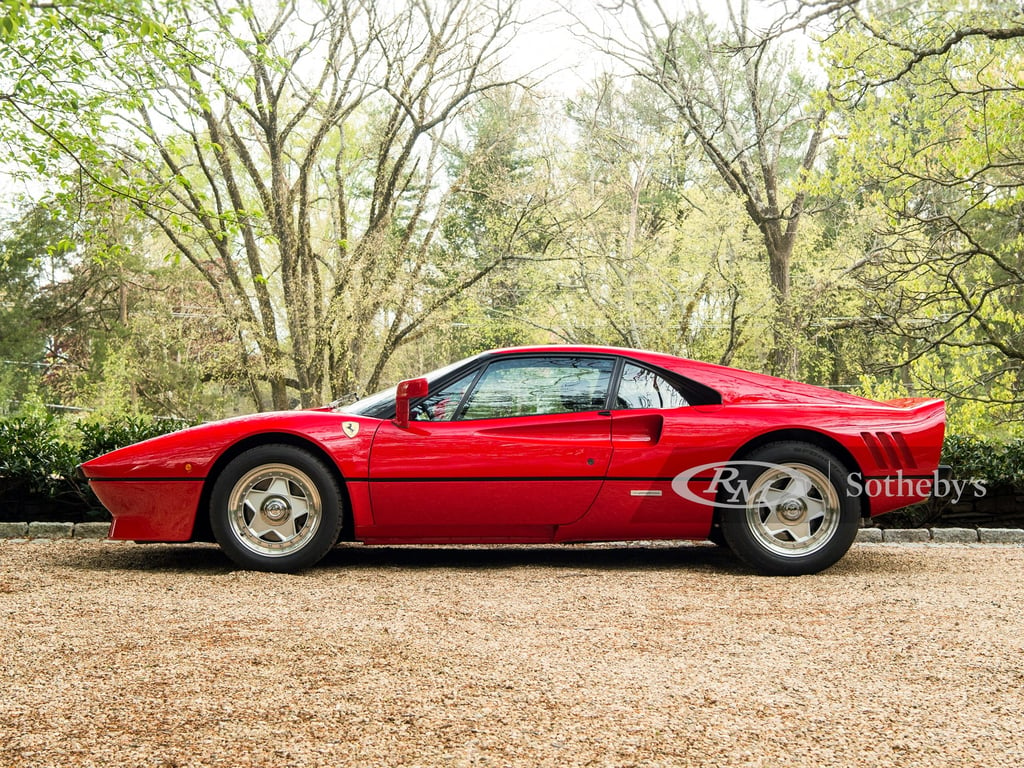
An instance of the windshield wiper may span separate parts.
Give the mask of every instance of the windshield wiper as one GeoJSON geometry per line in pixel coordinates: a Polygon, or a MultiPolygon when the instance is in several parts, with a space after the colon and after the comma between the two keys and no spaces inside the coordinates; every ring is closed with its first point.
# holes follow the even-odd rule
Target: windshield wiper
{"type": "Polygon", "coordinates": [[[344,404],[349,404],[358,400],[358,393],[353,391],[345,394],[327,404],[326,408],[336,408],[344,404]]]}

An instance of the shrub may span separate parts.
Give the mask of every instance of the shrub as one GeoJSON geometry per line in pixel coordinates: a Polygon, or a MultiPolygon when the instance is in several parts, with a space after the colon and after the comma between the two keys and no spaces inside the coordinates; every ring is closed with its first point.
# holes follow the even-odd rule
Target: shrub
{"type": "Polygon", "coordinates": [[[952,478],[960,480],[981,480],[984,484],[985,496],[976,499],[972,493],[955,503],[950,499],[936,498],[884,516],[876,522],[882,527],[971,527],[975,526],[1012,527],[1024,527],[1024,438],[1004,443],[968,435],[947,435],[943,448],[942,461],[951,467],[952,478]]]}
{"type": "Polygon", "coordinates": [[[74,477],[80,454],[77,446],[65,439],[58,419],[50,416],[28,416],[0,419],[0,480],[8,486],[32,494],[53,495],[67,489],[68,480],[74,477]]]}
{"type": "Polygon", "coordinates": [[[961,435],[951,435],[946,438],[943,449],[943,461],[953,467],[954,476],[964,478],[976,478],[984,480],[992,487],[1024,486],[1024,439],[1018,439],[1005,443],[1001,443],[971,436],[961,435]]]}
{"type": "Polygon", "coordinates": [[[96,421],[85,421],[76,423],[75,427],[80,434],[80,445],[79,454],[83,462],[122,447],[178,430],[189,425],[179,420],[131,416],[127,416],[115,420],[102,422],[96,421]]]}
{"type": "Polygon", "coordinates": [[[79,421],[47,415],[0,418],[0,521],[34,521],[110,519],[78,471],[78,464],[115,449],[187,426],[180,421],[129,416],[103,421],[79,421]]]}

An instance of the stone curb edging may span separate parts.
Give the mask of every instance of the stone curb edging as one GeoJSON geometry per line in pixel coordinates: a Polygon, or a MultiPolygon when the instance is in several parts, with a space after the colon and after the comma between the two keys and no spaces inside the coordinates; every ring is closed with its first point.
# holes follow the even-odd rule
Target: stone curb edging
{"type": "Polygon", "coordinates": [[[967,544],[1024,544],[1024,529],[1010,528],[936,528],[902,529],[863,528],[858,531],[856,543],[902,543],[967,544]]]}
{"type": "MultiPolygon", "coordinates": [[[[859,529],[856,539],[856,543],[882,543],[985,544],[1024,544],[1024,529],[1010,528],[930,528],[908,529],[884,529],[871,527],[859,529]]],[[[104,522],[72,523],[68,522],[0,522],[0,539],[106,539],[111,524],[104,522]]]]}
{"type": "Polygon", "coordinates": [[[111,523],[103,522],[72,523],[68,522],[0,522],[0,539],[106,539],[111,523]]]}

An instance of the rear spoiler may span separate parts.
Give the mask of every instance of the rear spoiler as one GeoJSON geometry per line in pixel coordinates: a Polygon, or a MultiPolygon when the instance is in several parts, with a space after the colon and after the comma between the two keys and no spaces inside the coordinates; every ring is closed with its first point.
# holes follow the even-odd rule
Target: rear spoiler
{"type": "Polygon", "coordinates": [[[928,398],[911,398],[900,398],[884,401],[884,404],[892,407],[910,410],[926,411],[942,409],[944,412],[945,403],[942,399],[928,398]]]}

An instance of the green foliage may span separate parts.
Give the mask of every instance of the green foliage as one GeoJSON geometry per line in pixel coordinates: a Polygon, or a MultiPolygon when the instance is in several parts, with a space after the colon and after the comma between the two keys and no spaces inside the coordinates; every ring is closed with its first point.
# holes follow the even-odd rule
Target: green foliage
{"type": "Polygon", "coordinates": [[[84,420],[76,423],[75,428],[80,435],[78,445],[78,453],[82,461],[86,461],[122,447],[126,446],[184,428],[190,424],[179,419],[155,418],[140,416],[124,416],[119,418],[107,421],[84,420]]]}
{"type": "Polygon", "coordinates": [[[935,498],[879,518],[878,523],[883,527],[1017,527],[1024,526],[1024,507],[1019,500],[1024,493],[1024,439],[1005,441],[983,438],[968,434],[947,434],[943,448],[942,461],[951,467],[951,477],[955,480],[968,483],[959,500],[951,498],[935,498]],[[975,496],[973,481],[979,481],[985,492],[981,497],[975,496]]]}
{"type": "Polygon", "coordinates": [[[603,40],[644,83],[654,84],[664,109],[672,115],[683,146],[690,148],[713,173],[699,180],[705,193],[712,183],[742,200],[742,214],[758,234],[765,267],[760,281],[769,286],[768,299],[775,309],[767,328],[760,330],[762,347],[766,337],[772,339],[766,367],[773,373],[793,377],[800,373],[799,343],[807,332],[806,303],[794,288],[800,230],[807,213],[806,176],[813,170],[824,129],[825,110],[814,96],[814,77],[795,62],[795,50],[783,36],[755,32],[746,3],[731,9],[726,19],[715,21],[701,12],[682,15],[669,4],[649,4],[640,0],[627,0],[618,6],[627,8],[641,31],[634,39],[616,37],[603,40]]]}
{"type": "Polygon", "coordinates": [[[952,401],[951,423],[956,430],[982,434],[994,428],[1006,434],[1020,433],[1024,411],[1024,206],[1024,146],[1019,127],[1024,120],[1020,6],[1013,3],[915,5],[882,1],[870,3],[859,13],[839,13],[823,49],[832,98],[843,108],[836,113],[837,130],[845,139],[836,145],[828,175],[831,197],[852,199],[875,220],[875,240],[860,267],[851,275],[863,301],[857,314],[882,352],[865,366],[867,374],[900,367],[903,381],[917,392],[943,395],[952,401]]]}
{"type": "Polygon", "coordinates": [[[977,478],[985,481],[991,488],[1012,487],[1024,491],[1024,439],[1017,439],[1005,442],[980,438],[974,436],[954,434],[947,436],[943,449],[943,462],[949,464],[953,469],[953,476],[957,478],[977,478]]]}
{"type": "Polygon", "coordinates": [[[5,156],[12,160],[5,170],[34,180],[55,178],[69,152],[82,160],[76,168],[100,182],[107,174],[94,164],[110,155],[100,139],[117,109],[137,97],[99,81],[97,76],[117,51],[137,45],[139,40],[155,34],[162,27],[145,13],[138,0],[79,0],[69,3],[31,2],[27,0],[4,0],[0,5],[0,70],[4,73],[0,102],[0,145],[6,149],[5,156]]]}
{"type": "Polygon", "coordinates": [[[26,493],[53,496],[75,490],[77,486],[74,478],[80,455],[78,447],[64,435],[62,422],[51,416],[25,416],[0,419],[0,479],[6,486],[23,489],[26,493]]]}
{"type": "MultiPolygon", "coordinates": [[[[77,520],[105,515],[85,481],[78,475],[77,468],[80,463],[113,450],[189,426],[186,421],[133,416],[123,416],[107,420],[95,419],[76,420],[41,413],[0,419],[0,520],[22,521],[35,518],[77,520]]],[[[982,480],[989,493],[1009,500],[989,514],[983,521],[986,525],[998,525],[1002,519],[1016,524],[1022,513],[1009,501],[1024,491],[1024,438],[1005,442],[951,433],[946,439],[943,450],[943,462],[952,466],[952,477],[961,480],[982,480]]],[[[942,500],[935,500],[885,517],[879,522],[886,527],[933,525],[964,525],[964,515],[942,500]]]]}
{"type": "Polygon", "coordinates": [[[68,224],[46,205],[38,204],[14,215],[3,223],[4,235],[0,237],[0,414],[4,411],[10,401],[23,401],[34,392],[46,366],[50,337],[41,287],[50,276],[65,269],[70,261],[67,244],[68,224]]]}
{"type": "MultiPolygon", "coordinates": [[[[445,350],[440,359],[457,359],[491,347],[516,346],[545,338],[527,321],[540,311],[537,288],[542,278],[534,260],[543,258],[552,239],[549,202],[550,190],[539,104],[530,94],[509,87],[492,90],[465,115],[466,143],[446,148],[447,171],[455,181],[440,225],[444,243],[431,257],[436,270],[425,277],[438,292],[451,287],[454,276],[466,272],[466,264],[485,272],[477,282],[460,292],[437,320],[438,347],[445,350]]],[[[399,354],[396,363],[407,357],[399,354]]]]}
{"type": "Polygon", "coordinates": [[[0,236],[0,412],[15,410],[33,395],[64,407],[78,407],[115,417],[123,413],[148,413],[181,417],[187,414],[210,415],[227,407],[237,383],[237,333],[215,309],[215,293],[186,266],[166,263],[147,251],[152,231],[126,206],[110,199],[92,185],[83,185],[28,208],[11,219],[8,230],[0,236]]]}
{"type": "Polygon", "coordinates": [[[600,48],[635,68],[635,79],[606,75],[563,103],[516,84],[501,47],[516,28],[514,5],[471,3],[218,3],[211,0],[76,0],[70,3],[0,0],[0,141],[11,172],[45,186],[46,202],[26,206],[3,224],[0,257],[0,413],[26,401],[84,407],[108,419],[124,414],[221,415],[247,398],[256,409],[314,403],[385,383],[488,347],[547,341],[593,342],[646,347],[885,396],[894,392],[947,397],[953,434],[1012,438],[1024,430],[1024,92],[1018,4],[871,0],[831,4],[820,59],[831,85],[827,97],[786,36],[758,39],[740,6],[727,19],[634,0],[606,5],[610,14],[625,12],[643,32],[635,41],[605,39],[600,48]]]}
{"type": "Polygon", "coordinates": [[[124,416],[105,421],[91,420],[77,421],[44,413],[0,418],[0,500],[3,510],[1,519],[24,521],[40,510],[39,514],[47,519],[63,516],[70,520],[105,514],[86,482],[78,473],[78,464],[115,449],[179,429],[188,424],[177,420],[124,416]]]}

